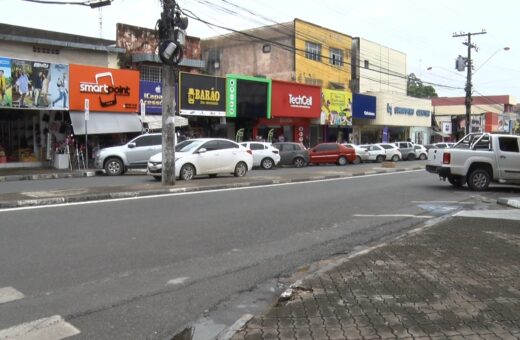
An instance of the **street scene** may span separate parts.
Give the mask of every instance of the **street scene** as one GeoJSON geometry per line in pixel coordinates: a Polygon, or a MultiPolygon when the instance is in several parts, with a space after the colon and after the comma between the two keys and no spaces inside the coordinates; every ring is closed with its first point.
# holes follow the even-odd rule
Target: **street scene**
{"type": "Polygon", "coordinates": [[[0,21],[0,340],[108,339],[220,340],[379,339],[520,339],[520,113],[516,35],[515,16],[520,6],[463,1],[456,5],[445,0],[433,4],[372,0],[361,3],[257,0],[244,3],[230,0],[99,0],[3,0],[0,21]]]}

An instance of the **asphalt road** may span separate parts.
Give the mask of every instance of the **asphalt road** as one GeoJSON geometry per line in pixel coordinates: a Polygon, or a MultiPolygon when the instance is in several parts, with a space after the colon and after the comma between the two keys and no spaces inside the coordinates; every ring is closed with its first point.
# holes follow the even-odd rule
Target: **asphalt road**
{"type": "Polygon", "coordinates": [[[459,209],[478,198],[475,193],[465,190],[455,190],[449,185],[440,185],[437,178],[423,171],[408,172],[283,185],[102,202],[55,207],[44,207],[0,212],[1,227],[0,250],[0,287],[12,287],[23,294],[23,298],[0,305],[0,329],[59,314],[81,332],[75,339],[115,339],[168,338],[206,312],[235,294],[246,291],[267,280],[292,273],[298,267],[335,254],[348,252],[361,245],[407,230],[431,218],[459,209]]]}

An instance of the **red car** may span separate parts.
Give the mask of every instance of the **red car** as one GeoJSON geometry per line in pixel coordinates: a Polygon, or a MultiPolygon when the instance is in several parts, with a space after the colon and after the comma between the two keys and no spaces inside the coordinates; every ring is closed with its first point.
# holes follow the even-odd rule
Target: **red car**
{"type": "Polygon", "coordinates": [[[310,159],[309,163],[317,164],[318,163],[335,163],[338,165],[345,165],[350,162],[354,162],[356,159],[356,155],[354,150],[347,147],[343,145],[336,143],[321,143],[310,149],[309,152],[310,159]]]}

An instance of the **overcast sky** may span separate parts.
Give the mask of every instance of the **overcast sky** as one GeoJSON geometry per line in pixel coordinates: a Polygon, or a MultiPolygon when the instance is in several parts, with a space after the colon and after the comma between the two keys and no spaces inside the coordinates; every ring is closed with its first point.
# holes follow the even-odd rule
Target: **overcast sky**
{"type": "MultiPolygon", "coordinates": [[[[310,1],[306,0],[182,0],[178,2],[183,9],[191,11],[201,18],[212,23],[238,30],[289,21],[298,18],[356,37],[361,37],[407,53],[408,73],[414,73],[425,82],[461,88],[457,90],[436,86],[437,93],[444,96],[464,96],[465,73],[454,71],[455,58],[459,55],[467,56],[467,47],[462,44],[466,39],[451,37],[456,32],[479,32],[485,29],[487,34],[474,36],[472,41],[478,45],[480,52],[472,52],[475,67],[474,82],[475,95],[497,95],[510,94],[520,101],[520,26],[518,22],[520,2],[508,0],[485,1],[479,0],[443,0],[429,1],[407,0],[365,0],[361,1],[333,0],[310,1]],[[509,51],[502,50],[505,46],[510,47],[509,51]]],[[[0,21],[4,23],[89,36],[99,37],[99,10],[84,6],[60,5],[44,5],[16,0],[0,0],[0,21]]],[[[102,8],[103,38],[115,40],[115,30],[117,22],[153,28],[161,12],[161,0],[114,0],[113,5],[102,8]]],[[[229,32],[190,19],[188,34],[203,38],[229,32]]]]}

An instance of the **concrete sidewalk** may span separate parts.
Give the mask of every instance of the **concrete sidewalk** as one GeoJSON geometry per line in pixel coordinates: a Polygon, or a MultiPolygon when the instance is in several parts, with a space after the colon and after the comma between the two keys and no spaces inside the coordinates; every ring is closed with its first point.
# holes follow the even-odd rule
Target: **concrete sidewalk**
{"type": "MultiPolygon", "coordinates": [[[[335,264],[324,270],[292,285],[265,314],[252,317],[230,337],[234,340],[246,339],[520,339],[520,220],[502,220],[479,218],[454,217],[438,224],[413,231],[404,236],[366,251],[338,259],[335,264]]],[[[511,210],[519,215],[520,211],[511,210]]]]}

